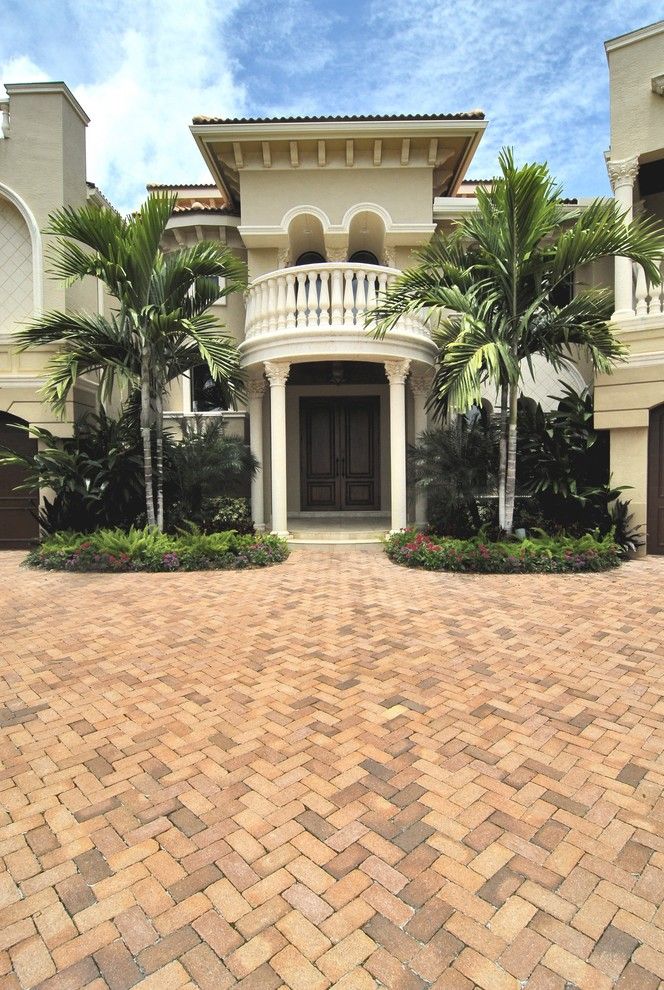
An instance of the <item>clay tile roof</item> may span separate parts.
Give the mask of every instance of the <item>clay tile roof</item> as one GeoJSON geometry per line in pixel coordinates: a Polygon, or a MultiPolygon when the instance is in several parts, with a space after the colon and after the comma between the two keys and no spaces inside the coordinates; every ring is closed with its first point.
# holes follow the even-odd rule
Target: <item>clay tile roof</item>
{"type": "Polygon", "coordinates": [[[238,215],[237,211],[228,206],[208,206],[202,205],[175,206],[173,213],[180,215],[206,213],[206,214],[229,215],[238,215]]]}
{"type": "Polygon", "coordinates": [[[179,183],[147,183],[145,187],[149,190],[174,189],[174,190],[181,189],[197,188],[202,189],[216,189],[215,183],[212,181],[204,183],[199,182],[179,183]]]}
{"type": "Polygon", "coordinates": [[[485,116],[483,110],[476,109],[470,111],[453,114],[409,114],[333,116],[306,116],[263,118],[226,118],[202,116],[196,116],[192,119],[194,124],[217,124],[228,125],[251,124],[267,124],[282,123],[287,124],[310,123],[360,122],[421,121],[476,120],[483,120],[485,116]]]}

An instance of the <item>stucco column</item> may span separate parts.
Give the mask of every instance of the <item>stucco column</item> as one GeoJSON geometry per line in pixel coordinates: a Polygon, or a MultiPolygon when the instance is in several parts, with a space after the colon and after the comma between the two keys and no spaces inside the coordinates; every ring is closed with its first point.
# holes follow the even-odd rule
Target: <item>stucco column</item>
{"type": "MultiPolygon", "coordinates": [[[[626,222],[631,222],[633,215],[633,188],[639,165],[637,156],[617,161],[607,160],[607,168],[614,193],[615,199],[621,211],[626,214],[626,222]]],[[[633,265],[630,259],[623,257],[616,257],[614,272],[614,310],[613,319],[628,318],[634,316],[633,292],[633,265]]]]}
{"type": "MultiPolygon", "coordinates": [[[[414,428],[415,442],[417,443],[421,434],[427,430],[427,414],[425,405],[431,386],[432,379],[430,374],[420,372],[416,373],[412,372],[408,382],[413,393],[414,403],[414,428]]],[[[416,491],[415,521],[418,526],[424,526],[427,521],[427,493],[418,487],[416,491]]]]}
{"type": "Polygon", "coordinates": [[[265,362],[265,372],[270,384],[271,457],[272,515],[272,532],[283,537],[288,537],[287,512],[287,449],[286,426],[286,384],[290,369],[290,362],[265,362]]]}
{"type": "Polygon", "coordinates": [[[396,532],[406,527],[407,523],[406,453],[405,383],[411,362],[407,360],[385,361],[385,369],[389,384],[390,406],[390,444],[391,466],[391,531],[396,532]]]}
{"type": "Polygon", "coordinates": [[[263,475],[263,397],[266,385],[264,378],[260,377],[247,380],[247,388],[250,434],[250,450],[260,464],[251,482],[251,510],[255,528],[259,531],[265,530],[263,475]]]}

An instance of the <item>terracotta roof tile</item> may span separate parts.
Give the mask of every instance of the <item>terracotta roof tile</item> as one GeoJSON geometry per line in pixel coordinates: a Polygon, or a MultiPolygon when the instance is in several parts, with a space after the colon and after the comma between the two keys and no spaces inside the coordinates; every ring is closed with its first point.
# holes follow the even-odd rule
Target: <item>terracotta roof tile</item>
{"type": "Polygon", "coordinates": [[[196,116],[192,119],[194,124],[226,124],[230,125],[247,124],[266,124],[281,123],[288,124],[295,123],[374,122],[409,121],[483,120],[486,114],[481,110],[477,109],[453,114],[411,114],[332,116],[306,116],[262,118],[226,118],[202,116],[196,116]]]}
{"type": "Polygon", "coordinates": [[[235,209],[229,206],[221,206],[217,207],[200,205],[190,205],[186,206],[175,206],[173,213],[181,215],[184,214],[193,214],[202,213],[224,215],[239,215],[235,209]]]}
{"type": "Polygon", "coordinates": [[[176,190],[181,189],[217,189],[215,184],[212,180],[204,183],[199,182],[177,183],[146,183],[146,189],[151,190],[172,189],[176,190]]]}

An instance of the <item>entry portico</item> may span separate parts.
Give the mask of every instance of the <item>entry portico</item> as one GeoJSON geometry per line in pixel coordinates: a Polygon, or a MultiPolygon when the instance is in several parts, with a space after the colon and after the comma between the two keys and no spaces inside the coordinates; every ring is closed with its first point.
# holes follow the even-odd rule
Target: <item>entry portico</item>
{"type": "Polygon", "coordinates": [[[379,296],[412,260],[412,250],[429,241],[436,228],[432,212],[433,197],[455,195],[486,124],[480,110],[456,115],[233,121],[196,117],[192,132],[225,197],[242,218],[237,231],[246,249],[250,282],[244,329],[238,344],[247,379],[251,450],[263,467],[252,484],[252,512],[256,524],[286,536],[290,517],[330,519],[339,513],[356,520],[382,517],[393,531],[425,518],[425,502],[407,491],[406,449],[427,424],[425,402],[436,352],[428,326],[420,316],[404,316],[388,333],[377,339],[366,319],[379,296]]]}

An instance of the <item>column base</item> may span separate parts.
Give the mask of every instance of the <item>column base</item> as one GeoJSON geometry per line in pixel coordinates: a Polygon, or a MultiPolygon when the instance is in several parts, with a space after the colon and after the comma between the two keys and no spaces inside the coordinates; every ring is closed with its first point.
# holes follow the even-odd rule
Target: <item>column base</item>
{"type": "Polygon", "coordinates": [[[267,529],[267,527],[265,523],[255,523],[254,528],[256,532],[264,533],[267,529]]]}
{"type": "Polygon", "coordinates": [[[619,322],[622,320],[631,319],[635,318],[635,314],[634,310],[630,309],[624,310],[618,310],[613,313],[611,317],[611,322],[619,322]]]}
{"type": "Polygon", "coordinates": [[[282,531],[272,530],[270,535],[272,535],[286,539],[290,539],[292,534],[288,531],[282,531]]]}

